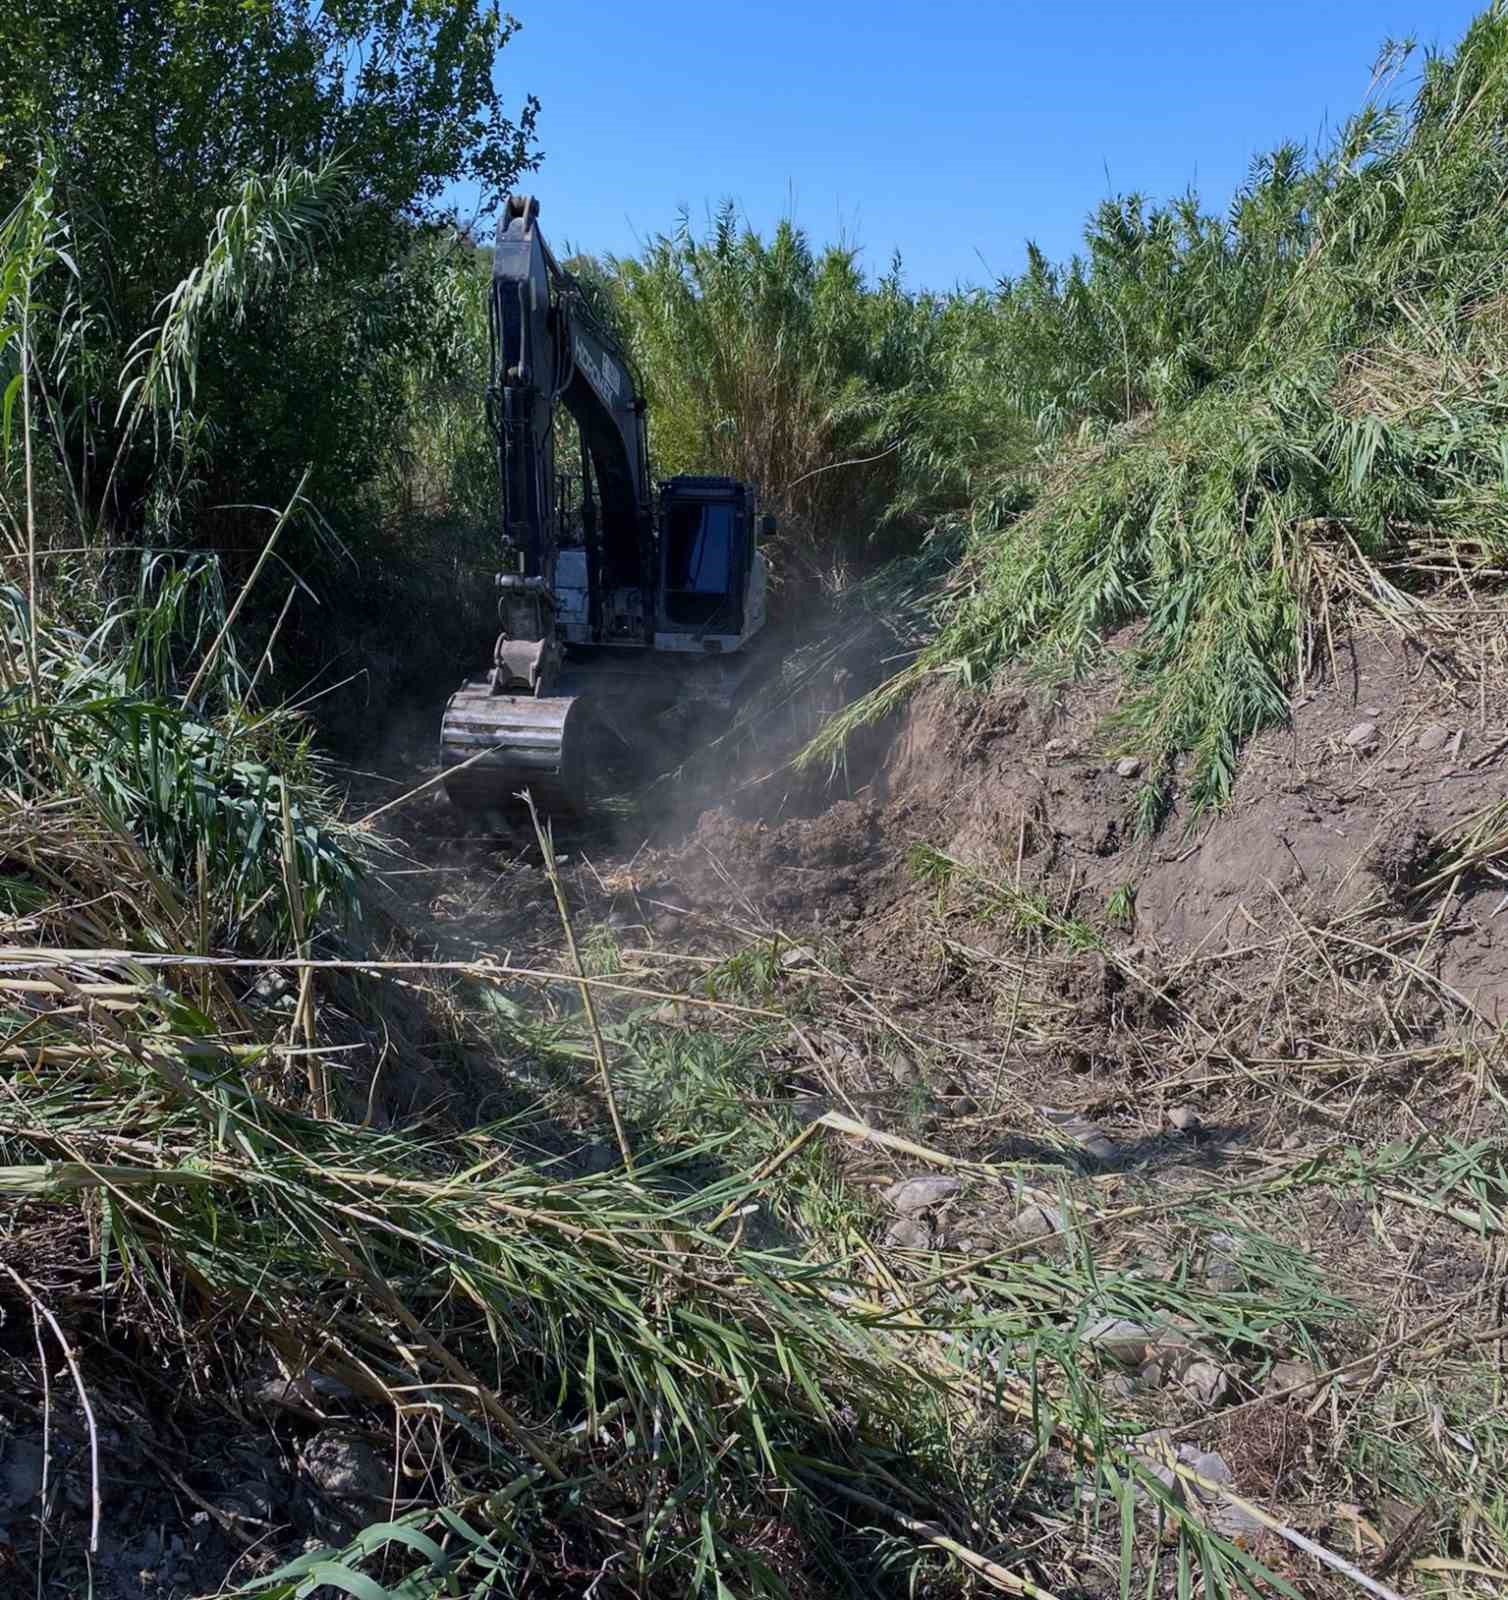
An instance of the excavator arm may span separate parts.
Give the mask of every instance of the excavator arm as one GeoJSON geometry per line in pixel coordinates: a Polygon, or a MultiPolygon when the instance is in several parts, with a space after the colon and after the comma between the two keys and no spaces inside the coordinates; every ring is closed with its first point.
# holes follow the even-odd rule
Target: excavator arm
{"type": "Polygon", "coordinates": [[[508,200],[498,227],[490,303],[492,366],[489,394],[502,490],[502,545],[515,570],[500,575],[504,629],[517,640],[550,635],[548,610],[555,588],[562,510],[557,501],[556,417],[563,412],[576,423],[581,443],[582,515],[594,633],[600,633],[602,594],[609,588],[633,585],[645,596],[642,643],[649,643],[653,627],[654,540],[643,401],[626,357],[589,311],[578,287],[557,263],[539,231],[537,200],[515,197],[508,200]]]}

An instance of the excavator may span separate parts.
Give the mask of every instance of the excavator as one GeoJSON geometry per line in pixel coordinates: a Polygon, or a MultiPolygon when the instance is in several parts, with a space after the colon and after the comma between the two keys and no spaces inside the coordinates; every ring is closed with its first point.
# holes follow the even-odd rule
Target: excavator
{"type": "Polygon", "coordinates": [[[496,577],[500,628],[490,669],[452,694],[442,718],[442,784],[452,804],[469,813],[508,813],[527,790],[542,811],[584,815],[617,777],[682,746],[694,725],[730,715],[755,661],[752,647],[766,621],[766,568],[759,544],[776,530],[773,517],[759,515],[755,487],[732,478],[678,475],[651,488],[643,393],[629,358],[592,311],[583,289],[556,260],[539,229],[537,199],[510,195],[498,221],[489,303],[490,379],[486,401],[500,479],[503,570],[496,577]],[[579,471],[558,471],[568,423],[575,424],[579,471]]]}

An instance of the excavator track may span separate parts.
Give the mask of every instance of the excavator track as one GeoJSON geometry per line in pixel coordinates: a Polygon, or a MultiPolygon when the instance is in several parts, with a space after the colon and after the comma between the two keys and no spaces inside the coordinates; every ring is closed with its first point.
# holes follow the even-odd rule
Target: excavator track
{"type": "Polygon", "coordinates": [[[494,693],[486,678],[470,681],[449,698],[441,725],[441,761],[445,793],[456,807],[473,812],[517,810],[519,794],[528,789],[540,810],[549,813],[582,813],[588,808],[587,773],[590,768],[585,717],[575,695],[536,696],[494,693]]]}

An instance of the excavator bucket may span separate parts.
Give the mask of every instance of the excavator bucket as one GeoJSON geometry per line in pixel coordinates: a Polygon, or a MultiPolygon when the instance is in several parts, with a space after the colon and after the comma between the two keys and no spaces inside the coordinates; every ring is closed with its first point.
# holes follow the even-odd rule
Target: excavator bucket
{"type": "Polygon", "coordinates": [[[442,721],[441,758],[446,795],[457,808],[472,812],[517,810],[519,796],[527,789],[542,812],[580,814],[588,808],[585,718],[574,695],[537,696],[494,693],[487,678],[469,682],[449,698],[442,721]]]}

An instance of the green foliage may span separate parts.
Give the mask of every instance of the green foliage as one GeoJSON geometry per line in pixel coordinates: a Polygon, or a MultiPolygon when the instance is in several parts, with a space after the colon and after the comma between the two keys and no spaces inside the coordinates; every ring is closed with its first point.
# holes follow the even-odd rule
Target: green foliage
{"type": "Polygon", "coordinates": [[[785,525],[783,546],[807,571],[841,566],[870,546],[883,526],[908,518],[914,532],[918,508],[944,491],[946,474],[927,452],[926,406],[941,391],[943,370],[936,357],[946,319],[943,302],[902,292],[898,265],[875,286],[867,282],[854,249],[835,246],[817,254],[802,230],[783,222],[768,242],[739,223],[733,206],[725,204],[699,238],[684,215],[674,233],[653,238],[639,257],[589,264],[586,274],[596,301],[608,304],[642,370],[650,402],[651,439],[659,472],[722,472],[756,482],[785,525]]]}
{"type": "Polygon", "coordinates": [[[939,912],[950,889],[960,891],[961,908],[973,919],[985,925],[1003,924],[1018,935],[1067,950],[1086,951],[1101,949],[1104,942],[1099,934],[1083,920],[1055,908],[1045,891],[1000,882],[933,847],[917,843],[908,852],[907,865],[915,879],[937,889],[939,912]]]}
{"type": "MultiPolygon", "coordinates": [[[[1007,662],[1026,660],[1047,676],[1075,676],[1100,656],[1106,636],[1132,623],[1144,624],[1123,659],[1125,696],[1111,735],[1149,753],[1160,767],[1188,751],[1187,798],[1195,812],[1227,798],[1243,741],[1287,716],[1289,684],[1313,661],[1331,600],[1351,599],[1406,627],[1429,614],[1427,553],[1441,553],[1466,576],[1498,566],[1508,547],[1505,458],[1508,262],[1501,249],[1501,196],[1508,184],[1508,14],[1496,4],[1479,18],[1453,58],[1429,57],[1407,114],[1372,107],[1350,122],[1327,154],[1308,163],[1287,146],[1257,165],[1225,222],[1202,215],[1192,199],[1150,213],[1137,197],[1103,206],[1087,231],[1088,254],[1060,274],[1035,257],[1022,280],[1003,285],[981,318],[999,382],[996,399],[1042,440],[1036,461],[1005,454],[973,504],[971,553],[951,586],[940,638],[833,734],[894,704],[916,681],[940,670],[977,685],[1007,662]]],[[[1164,808],[1154,787],[1138,809],[1143,825],[1157,825],[1164,808]]]]}
{"type": "MultiPolygon", "coordinates": [[[[121,7],[96,0],[65,0],[59,6],[11,8],[0,21],[0,215],[18,206],[42,164],[54,260],[34,281],[35,400],[45,422],[41,451],[79,525],[73,539],[213,545],[244,571],[259,544],[259,505],[280,504],[303,471],[323,518],[293,530],[281,554],[336,614],[315,619],[301,600],[284,633],[289,688],[329,665],[345,618],[356,627],[375,612],[414,617],[398,596],[487,586],[475,532],[488,521],[477,493],[465,499],[466,528],[386,493],[410,448],[415,415],[428,412],[415,369],[435,369],[437,345],[452,348],[455,267],[475,256],[443,208],[455,182],[475,183],[489,207],[531,163],[535,103],[521,96],[509,115],[493,74],[516,25],[490,0],[305,6],[282,0],[121,7]],[[476,570],[455,571],[456,545],[476,570]]],[[[448,658],[470,654],[477,603],[450,609],[451,629],[411,628],[420,670],[458,672],[448,658]]],[[[480,420],[483,393],[477,383],[464,399],[480,420]]],[[[14,367],[0,381],[14,404],[14,367]]],[[[257,596],[275,617],[280,595],[257,596]]]]}
{"type": "Polygon", "coordinates": [[[1105,915],[1107,922],[1113,926],[1128,930],[1134,926],[1136,913],[1136,885],[1130,881],[1118,886],[1107,899],[1105,915]]]}
{"type": "MultiPolygon", "coordinates": [[[[38,503],[27,452],[23,472],[0,478],[0,499],[17,553],[25,543],[28,588],[0,587],[0,781],[18,808],[82,802],[87,815],[131,837],[165,881],[194,881],[203,916],[227,939],[286,937],[297,920],[312,923],[327,903],[347,915],[357,905],[354,862],[316,815],[320,809],[302,729],[281,713],[258,717],[251,703],[252,684],[237,662],[217,559],[146,552],[137,560],[137,583],[127,589],[122,566],[70,557],[56,562],[50,583],[35,585],[38,503]],[[303,902],[297,919],[289,908],[294,894],[303,902]]],[[[179,441],[198,430],[193,404],[200,341],[207,318],[241,318],[287,274],[308,263],[308,240],[325,226],[324,198],[338,177],[330,164],[313,174],[285,164],[267,179],[248,178],[212,230],[203,257],[165,301],[160,321],[142,335],[111,389],[132,412],[121,433],[125,449],[147,415],[179,441]]],[[[30,417],[37,431],[56,435],[62,395],[89,367],[73,358],[86,343],[90,324],[69,244],[71,220],[59,210],[57,165],[44,158],[19,202],[0,228],[0,365],[42,403],[30,417]],[[32,331],[45,316],[60,334],[39,360],[32,331]],[[49,306],[38,291],[60,290],[49,306]]],[[[70,480],[74,538],[87,537],[85,481],[70,480]]],[[[9,414],[3,465],[15,466],[9,414]]],[[[279,527],[304,506],[296,494],[279,527]]],[[[96,396],[78,402],[98,410],[96,396]]]]}
{"type": "MultiPolygon", "coordinates": [[[[291,933],[285,896],[297,884],[309,924],[327,908],[343,919],[358,912],[356,864],[322,815],[304,731],[284,716],[254,720],[232,714],[214,726],[190,716],[173,703],[172,665],[196,645],[207,645],[224,619],[217,567],[203,558],[172,565],[159,558],[143,563],[141,585],[133,601],[115,605],[87,638],[65,628],[44,627],[38,660],[39,698],[23,683],[0,695],[0,783],[19,806],[43,806],[60,795],[81,797],[107,824],[130,834],[169,881],[200,883],[219,936],[234,940],[252,932],[263,942],[291,933]]],[[[18,656],[26,615],[19,592],[0,589],[0,640],[18,656]]],[[[234,698],[246,680],[231,656],[220,673],[220,692],[234,698]]]]}
{"type": "Polygon", "coordinates": [[[218,315],[231,328],[244,327],[249,312],[271,287],[316,268],[317,248],[331,241],[333,214],[349,200],[340,159],[328,158],[314,171],[283,161],[269,176],[253,173],[243,178],[236,198],[216,215],[203,257],[157,307],[161,318],[136,337],[123,367],[119,414],[135,416],[150,409],[176,420],[192,415],[189,409],[197,393],[200,353],[205,323],[218,315]]]}

